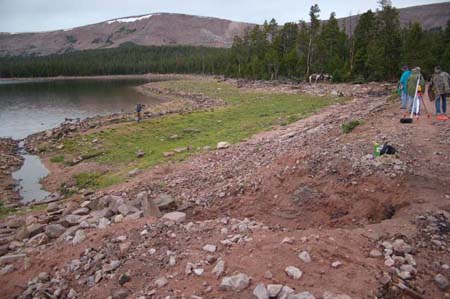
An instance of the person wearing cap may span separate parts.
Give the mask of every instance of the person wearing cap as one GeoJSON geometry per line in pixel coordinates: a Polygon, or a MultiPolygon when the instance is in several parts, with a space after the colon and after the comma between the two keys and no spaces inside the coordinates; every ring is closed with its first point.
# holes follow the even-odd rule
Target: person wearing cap
{"type": "Polygon", "coordinates": [[[434,70],[434,73],[431,80],[431,88],[433,89],[436,99],[435,97],[436,116],[444,115],[445,117],[447,109],[447,99],[446,97],[449,92],[450,94],[450,88],[449,84],[450,80],[450,75],[447,73],[442,71],[440,67],[436,66],[434,70]]]}
{"type": "Polygon", "coordinates": [[[401,97],[401,109],[406,109],[407,107],[408,96],[407,92],[407,88],[408,80],[411,74],[411,71],[410,71],[408,66],[403,66],[402,71],[403,69],[403,72],[400,79],[398,89],[398,91],[401,97]]]}
{"type": "Polygon", "coordinates": [[[422,91],[420,92],[425,92],[425,81],[423,76],[421,73],[421,67],[417,67],[413,69],[411,74],[408,79],[407,86],[407,94],[408,96],[407,107],[409,110],[409,112],[414,112],[414,114],[418,113],[416,104],[417,106],[418,102],[414,100],[416,96],[416,88],[418,89],[417,92],[422,91]],[[419,82],[419,85],[416,84],[419,82]]]}

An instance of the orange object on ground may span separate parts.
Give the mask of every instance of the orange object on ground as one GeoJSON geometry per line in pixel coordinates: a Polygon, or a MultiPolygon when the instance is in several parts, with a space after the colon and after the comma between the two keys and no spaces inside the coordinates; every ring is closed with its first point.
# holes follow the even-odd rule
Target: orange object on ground
{"type": "Polygon", "coordinates": [[[450,120],[450,118],[445,115],[439,115],[435,118],[438,120],[445,121],[450,120]]]}

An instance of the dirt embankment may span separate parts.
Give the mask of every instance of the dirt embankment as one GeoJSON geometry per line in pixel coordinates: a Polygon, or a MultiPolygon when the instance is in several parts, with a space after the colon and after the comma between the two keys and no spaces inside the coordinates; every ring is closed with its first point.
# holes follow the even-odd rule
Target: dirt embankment
{"type": "Polygon", "coordinates": [[[399,104],[390,102],[389,85],[324,85],[306,86],[245,83],[241,88],[277,89],[294,93],[306,89],[313,93],[353,93],[354,101],[325,108],[318,114],[290,125],[259,134],[231,147],[196,156],[182,163],[149,169],[128,182],[94,194],[87,192],[76,200],[51,204],[46,212],[24,219],[9,219],[3,223],[0,238],[4,256],[0,288],[10,297],[28,298],[43,296],[69,298],[231,298],[299,298],[348,299],[371,298],[398,299],[415,298],[438,299],[449,297],[450,225],[450,122],[440,122],[424,117],[410,125],[401,125],[399,104]],[[164,212],[178,211],[159,219],[153,217],[141,218],[146,198],[154,199],[164,212]],[[388,142],[398,150],[397,155],[375,158],[373,142],[388,142]],[[348,134],[342,134],[341,124],[358,119],[363,123],[348,134]]]}
{"type": "Polygon", "coordinates": [[[15,170],[19,169],[23,162],[23,158],[18,154],[18,141],[12,139],[0,138],[0,202],[6,207],[13,207],[17,205],[20,199],[20,195],[16,190],[16,181],[12,178],[12,174],[15,170]]]}

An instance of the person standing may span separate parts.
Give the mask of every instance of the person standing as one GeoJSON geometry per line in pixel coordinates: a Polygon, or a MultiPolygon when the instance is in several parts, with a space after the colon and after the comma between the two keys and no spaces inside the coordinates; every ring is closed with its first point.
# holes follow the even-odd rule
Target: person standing
{"type": "Polygon", "coordinates": [[[414,111],[414,115],[418,114],[420,111],[420,106],[419,101],[415,100],[416,96],[416,92],[425,92],[425,82],[424,78],[421,73],[421,67],[417,67],[413,69],[411,74],[408,79],[407,86],[407,94],[408,98],[407,103],[407,109],[408,107],[410,113],[414,111]]]}
{"type": "Polygon", "coordinates": [[[399,91],[401,98],[401,109],[406,109],[407,107],[408,98],[407,89],[408,80],[411,74],[411,71],[410,71],[408,66],[405,66],[402,68],[403,72],[400,79],[399,84],[399,91]]]}
{"type": "Polygon", "coordinates": [[[139,103],[136,106],[136,119],[138,123],[140,123],[142,116],[142,111],[143,105],[139,103]]]}
{"type": "Polygon", "coordinates": [[[432,78],[431,82],[431,86],[435,94],[436,99],[435,97],[436,117],[441,115],[446,116],[447,106],[447,96],[450,92],[450,88],[449,84],[450,80],[450,75],[447,73],[442,71],[440,67],[436,65],[432,78]]]}

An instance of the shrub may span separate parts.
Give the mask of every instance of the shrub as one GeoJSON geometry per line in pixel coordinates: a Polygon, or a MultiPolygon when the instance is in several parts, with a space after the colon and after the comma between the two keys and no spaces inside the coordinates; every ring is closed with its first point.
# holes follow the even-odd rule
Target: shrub
{"type": "Polygon", "coordinates": [[[52,157],[50,160],[50,162],[55,163],[60,163],[64,162],[64,158],[65,160],[64,156],[54,156],[56,157],[52,157]]]}
{"type": "Polygon", "coordinates": [[[350,133],[351,132],[358,126],[364,124],[361,121],[357,120],[356,121],[352,121],[345,123],[342,124],[341,127],[343,133],[346,134],[350,133]]]}

